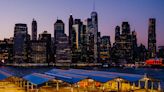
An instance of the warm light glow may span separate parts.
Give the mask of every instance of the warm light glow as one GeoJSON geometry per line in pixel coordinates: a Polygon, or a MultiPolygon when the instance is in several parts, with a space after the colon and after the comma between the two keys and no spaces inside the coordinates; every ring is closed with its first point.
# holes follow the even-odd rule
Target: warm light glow
{"type": "Polygon", "coordinates": [[[162,65],[162,60],[160,59],[148,59],[150,60],[146,60],[146,64],[149,65],[162,65]]]}

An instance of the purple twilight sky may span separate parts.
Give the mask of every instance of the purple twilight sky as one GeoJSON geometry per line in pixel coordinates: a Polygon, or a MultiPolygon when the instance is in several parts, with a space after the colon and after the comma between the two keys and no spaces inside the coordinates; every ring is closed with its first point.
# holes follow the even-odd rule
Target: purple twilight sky
{"type": "MultiPolygon", "coordinates": [[[[33,18],[37,19],[38,25],[38,34],[46,30],[53,35],[53,26],[58,16],[58,18],[63,20],[65,24],[65,31],[68,35],[68,19],[70,14],[72,13],[74,18],[80,18],[84,20],[89,17],[93,9],[93,2],[94,0],[1,0],[0,3],[0,39],[8,38],[13,36],[14,29],[14,25],[17,23],[26,23],[28,26],[28,33],[31,34],[31,23],[33,18]]],[[[160,45],[164,45],[164,0],[95,0],[95,11],[96,10],[98,14],[99,24],[99,32],[100,30],[102,36],[107,35],[111,36],[111,41],[113,44],[114,40],[114,30],[116,25],[121,25],[122,21],[128,21],[131,26],[131,30],[135,29],[137,33],[138,43],[138,44],[142,43],[146,45],[147,45],[148,19],[152,17],[155,18],[157,22],[156,25],[157,42],[158,46],[160,45]]]]}

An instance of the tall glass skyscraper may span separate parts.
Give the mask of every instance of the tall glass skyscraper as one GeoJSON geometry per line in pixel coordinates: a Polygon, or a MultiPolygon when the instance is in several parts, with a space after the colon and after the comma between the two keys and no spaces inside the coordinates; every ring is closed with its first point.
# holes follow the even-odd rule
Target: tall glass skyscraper
{"type": "Polygon", "coordinates": [[[54,25],[54,39],[55,45],[54,43],[55,51],[55,56],[54,54],[55,58],[55,61],[58,63],[64,63],[62,64],[66,63],[70,63],[71,62],[71,58],[70,54],[71,56],[70,49],[68,41],[69,43],[69,39],[65,33],[64,28],[64,24],[62,20],[57,19],[57,20],[54,25]]]}
{"type": "Polygon", "coordinates": [[[156,19],[154,18],[150,18],[149,20],[148,33],[148,45],[149,57],[152,58],[156,57],[156,19]]]}
{"type": "Polygon", "coordinates": [[[27,30],[27,25],[25,24],[18,23],[20,24],[15,24],[14,37],[14,50],[13,48],[14,54],[14,63],[22,63],[26,61],[27,59],[27,52],[26,54],[27,50],[27,41],[28,37],[27,30]]]}
{"type": "Polygon", "coordinates": [[[33,19],[32,24],[32,40],[37,40],[37,23],[35,19],[33,19]]]}
{"type": "Polygon", "coordinates": [[[94,45],[94,62],[96,63],[98,59],[98,43],[97,45],[98,41],[98,17],[97,12],[93,11],[91,14],[92,26],[91,30],[93,35],[94,43],[93,47],[94,45]]]}
{"type": "MultiPolygon", "coordinates": [[[[73,17],[74,16],[70,15],[69,20],[69,41],[70,47],[72,44],[72,29],[73,21],[73,17]]],[[[71,46],[71,48],[72,48],[72,47],[71,46]]]]}

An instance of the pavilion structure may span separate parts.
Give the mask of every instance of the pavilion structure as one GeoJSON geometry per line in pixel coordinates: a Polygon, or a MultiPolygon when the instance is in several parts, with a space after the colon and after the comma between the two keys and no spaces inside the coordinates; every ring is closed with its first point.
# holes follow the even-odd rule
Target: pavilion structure
{"type": "MultiPolygon", "coordinates": [[[[14,92],[111,92],[109,91],[116,92],[126,92],[130,91],[137,92],[162,92],[161,86],[160,84],[160,80],[151,77],[145,74],[145,75],[132,74],[122,73],[111,72],[97,71],[90,70],[74,69],[65,70],[59,69],[53,69],[44,73],[34,73],[26,75],[22,77],[15,76],[6,71],[0,70],[0,92],[2,88],[9,84],[13,84],[15,88],[17,87],[18,89],[19,90],[12,88],[16,91],[14,92]]],[[[10,91],[5,91],[8,92],[10,91]]]]}

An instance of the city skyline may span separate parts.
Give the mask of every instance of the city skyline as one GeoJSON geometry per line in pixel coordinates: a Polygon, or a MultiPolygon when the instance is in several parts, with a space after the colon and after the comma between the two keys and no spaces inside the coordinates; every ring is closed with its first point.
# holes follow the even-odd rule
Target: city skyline
{"type": "MultiPolygon", "coordinates": [[[[0,23],[1,25],[0,30],[4,30],[5,31],[0,31],[0,39],[6,38],[13,37],[14,31],[14,25],[17,23],[26,23],[28,27],[28,32],[31,36],[31,23],[33,18],[35,18],[38,24],[38,34],[42,33],[45,29],[46,30],[53,35],[54,31],[53,26],[57,18],[62,19],[65,24],[65,31],[68,36],[68,23],[69,15],[72,14],[74,18],[79,18],[83,21],[89,17],[91,12],[93,11],[93,2],[94,0],[89,0],[88,2],[84,1],[70,0],[69,2],[65,0],[50,0],[46,2],[44,0],[28,1],[14,0],[16,1],[4,0],[3,0],[1,4],[0,5],[0,10],[3,11],[1,16],[0,18],[1,22],[0,23]]],[[[157,34],[157,46],[162,45],[164,45],[164,38],[162,34],[164,34],[163,30],[164,26],[161,25],[164,24],[164,12],[163,14],[162,10],[164,7],[164,1],[160,0],[156,1],[152,0],[137,0],[133,1],[127,0],[122,1],[120,0],[116,1],[112,0],[105,0],[101,1],[95,0],[95,5],[96,5],[95,10],[97,11],[99,20],[99,32],[101,32],[101,35],[111,36],[111,41],[113,44],[114,40],[114,36],[115,30],[114,30],[116,26],[121,24],[124,21],[128,21],[131,27],[131,31],[135,30],[137,33],[138,44],[143,43],[147,48],[148,32],[148,19],[151,18],[156,18],[157,22],[156,32],[157,34]]]]}

